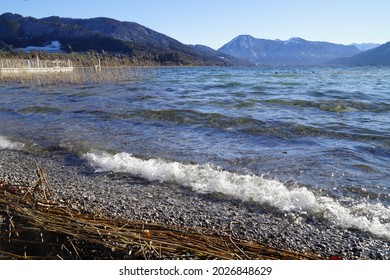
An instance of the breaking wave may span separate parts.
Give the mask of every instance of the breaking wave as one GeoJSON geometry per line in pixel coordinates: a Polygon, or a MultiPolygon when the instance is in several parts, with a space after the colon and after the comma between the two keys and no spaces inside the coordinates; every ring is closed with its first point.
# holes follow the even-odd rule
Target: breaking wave
{"type": "Polygon", "coordinates": [[[6,150],[4,149],[13,150],[21,150],[24,146],[24,144],[19,142],[12,141],[5,137],[0,135],[0,150],[6,150]]]}
{"type": "Polygon", "coordinates": [[[381,204],[372,204],[365,202],[359,202],[347,207],[331,197],[316,194],[306,187],[290,187],[276,180],[266,179],[260,176],[239,174],[223,170],[215,165],[209,164],[200,165],[171,162],[161,159],[150,159],[146,160],[135,157],[127,153],[110,154],[105,152],[90,152],[83,156],[95,167],[97,172],[107,172],[107,171],[128,173],[152,181],[177,184],[191,189],[196,192],[203,193],[221,193],[240,200],[271,206],[283,211],[290,211],[305,212],[311,215],[324,218],[343,227],[360,229],[385,238],[390,239],[390,209],[381,204]]]}

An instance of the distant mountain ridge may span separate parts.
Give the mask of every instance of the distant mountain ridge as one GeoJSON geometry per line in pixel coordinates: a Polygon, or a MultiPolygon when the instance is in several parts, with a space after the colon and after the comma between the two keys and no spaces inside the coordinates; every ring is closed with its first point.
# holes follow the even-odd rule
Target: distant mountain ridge
{"type": "Polygon", "coordinates": [[[327,63],[328,64],[344,65],[353,66],[369,66],[367,65],[376,66],[390,66],[390,41],[376,48],[365,51],[357,54],[351,57],[341,58],[333,60],[327,63]]]}
{"type": "Polygon", "coordinates": [[[257,39],[248,35],[241,35],[233,39],[218,50],[214,50],[208,47],[200,45],[186,45],[170,37],[133,22],[122,22],[114,19],[101,17],[89,19],[60,18],[55,16],[39,19],[8,13],[0,15],[0,50],[9,50],[26,49],[38,51],[52,42],[58,41],[62,52],[84,52],[91,51],[117,53],[127,55],[141,62],[163,65],[203,65],[226,66],[249,65],[307,65],[330,64],[355,65],[390,65],[390,47],[389,43],[383,45],[371,44],[353,44],[349,46],[324,42],[309,41],[296,37],[290,39],[286,41],[278,40],[257,39]],[[33,46],[42,46],[37,49],[33,46]]]}
{"type": "Polygon", "coordinates": [[[55,16],[39,19],[31,17],[24,17],[18,14],[6,13],[0,16],[0,48],[24,48],[28,46],[42,46],[52,41],[60,41],[63,51],[70,52],[85,52],[90,50],[111,52],[118,53],[123,53],[140,60],[149,61],[166,65],[236,65],[238,59],[231,57],[227,57],[221,58],[223,54],[208,55],[165,35],[133,22],[124,22],[104,17],[88,19],[61,18],[55,16]]]}
{"type": "Polygon", "coordinates": [[[225,60],[230,61],[239,65],[246,66],[254,65],[248,61],[229,55],[213,49],[207,46],[206,46],[198,44],[196,45],[188,45],[197,51],[205,55],[206,56],[214,57],[216,56],[223,60],[225,60]]]}
{"type": "Polygon", "coordinates": [[[373,49],[380,46],[380,44],[372,43],[353,43],[355,44],[350,44],[356,47],[360,50],[362,51],[366,51],[372,49],[373,49]]]}
{"type": "Polygon", "coordinates": [[[257,39],[249,35],[240,35],[220,48],[219,51],[236,57],[242,59],[247,60],[257,65],[314,65],[321,64],[327,61],[343,57],[349,57],[361,52],[356,46],[347,46],[325,42],[309,41],[296,37],[290,39],[286,41],[262,39],[257,39]]]}

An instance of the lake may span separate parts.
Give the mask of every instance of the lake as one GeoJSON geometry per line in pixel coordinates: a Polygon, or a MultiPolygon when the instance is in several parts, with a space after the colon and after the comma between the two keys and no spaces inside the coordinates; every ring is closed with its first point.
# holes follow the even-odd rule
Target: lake
{"type": "Polygon", "coordinates": [[[152,182],[158,181],[163,184],[175,184],[189,189],[195,194],[220,194],[225,198],[272,208],[276,211],[304,213],[342,227],[357,229],[390,241],[390,68],[382,67],[256,67],[250,68],[186,67],[156,68],[140,78],[114,83],[51,86],[41,87],[29,84],[15,83],[3,84],[0,89],[0,149],[22,150],[40,153],[73,155],[74,166],[87,164],[97,172],[125,173],[144,179],[145,188],[152,182]]]}

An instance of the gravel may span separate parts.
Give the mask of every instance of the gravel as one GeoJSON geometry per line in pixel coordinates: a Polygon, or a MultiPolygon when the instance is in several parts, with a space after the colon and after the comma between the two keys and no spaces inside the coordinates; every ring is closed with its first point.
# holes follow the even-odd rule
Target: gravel
{"type": "Polygon", "coordinates": [[[36,161],[40,164],[44,170],[51,188],[58,198],[76,208],[83,208],[92,212],[139,221],[200,228],[206,232],[232,236],[239,239],[265,243],[272,246],[295,251],[316,254],[326,258],[336,256],[346,259],[390,259],[390,241],[360,231],[337,227],[325,221],[312,217],[290,213],[281,213],[272,208],[257,204],[248,204],[220,194],[199,194],[179,185],[165,184],[157,182],[151,182],[125,174],[107,172],[103,173],[96,173],[92,167],[82,160],[72,155],[58,153],[36,154],[20,151],[0,150],[0,180],[25,181],[33,182],[36,178],[35,171],[36,161]]]}

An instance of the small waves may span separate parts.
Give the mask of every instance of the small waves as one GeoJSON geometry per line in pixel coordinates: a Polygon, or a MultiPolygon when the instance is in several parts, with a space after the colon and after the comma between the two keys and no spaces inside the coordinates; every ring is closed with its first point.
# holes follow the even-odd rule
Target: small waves
{"type": "Polygon", "coordinates": [[[180,109],[128,109],[115,111],[105,110],[88,110],[72,111],[73,117],[77,120],[81,119],[88,120],[96,120],[103,125],[109,124],[108,130],[115,129],[117,124],[121,130],[125,122],[129,126],[139,123],[147,123],[158,126],[165,125],[170,127],[177,126],[175,130],[180,131],[185,127],[190,127],[194,129],[213,129],[217,133],[221,131],[231,133],[260,136],[273,137],[281,139],[287,139],[303,137],[325,137],[334,139],[359,140],[382,140],[389,141],[389,136],[382,134],[371,125],[363,126],[364,122],[360,121],[361,128],[351,128],[342,121],[334,119],[323,125],[319,124],[315,119],[296,119],[292,117],[278,118],[273,118],[259,113],[259,115],[238,115],[233,112],[210,112],[206,110],[180,109]]]}
{"type": "Polygon", "coordinates": [[[243,85],[239,82],[225,82],[223,83],[214,84],[210,85],[207,85],[203,87],[204,90],[219,89],[231,89],[239,87],[243,85]]]}
{"type": "Polygon", "coordinates": [[[345,124],[334,125],[330,122],[327,126],[321,127],[297,122],[294,120],[289,121],[287,118],[283,120],[277,120],[258,118],[250,116],[231,116],[214,112],[204,112],[188,109],[139,109],[122,113],[110,113],[99,111],[88,112],[101,118],[109,120],[121,119],[132,120],[140,118],[144,120],[155,122],[169,123],[179,125],[187,125],[197,127],[209,128],[253,135],[263,135],[285,139],[292,137],[329,137],[343,139],[365,140],[378,139],[388,139],[386,135],[381,135],[374,131],[368,128],[362,128],[357,131],[345,130],[345,124]]]}
{"type": "Polygon", "coordinates": [[[311,190],[305,187],[293,186],[289,187],[281,182],[253,175],[244,175],[226,171],[212,164],[195,165],[176,162],[171,162],[161,159],[150,159],[146,160],[135,157],[127,153],[110,154],[106,152],[89,152],[83,156],[95,167],[97,172],[123,172],[152,181],[158,181],[162,183],[176,184],[190,188],[197,193],[220,193],[245,202],[249,202],[272,206],[281,211],[292,211],[303,212],[326,219],[341,226],[363,230],[390,240],[390,209],[379,203],[375,204],[364,202],[356,202],[347,207],[334,199],[326,196],[316,194],[311,190]]]}
{"type": "Polygon", "coordinates": [[[360,111],[378,113],[386,112],[390,111],[390,104],[384,103],[372,103],[355,101],[345,100],[320,100],[316,101],[306,100],[295,100],[275,99],[271,99],[266,101],[268,103],[289,106],[305,108],[315,108],[323,111],[336,113],[340,113],[354,111],[360,111]]]}
{"type": "Polygon", "coordinates": [[[19,112],[23,114],[44,114],[42,115],[49,114],[57,114],[61,113],[61,111],[60,109],[48,106],[28,106],[30,107],[26,107],[20,110],[19,112]]]}

